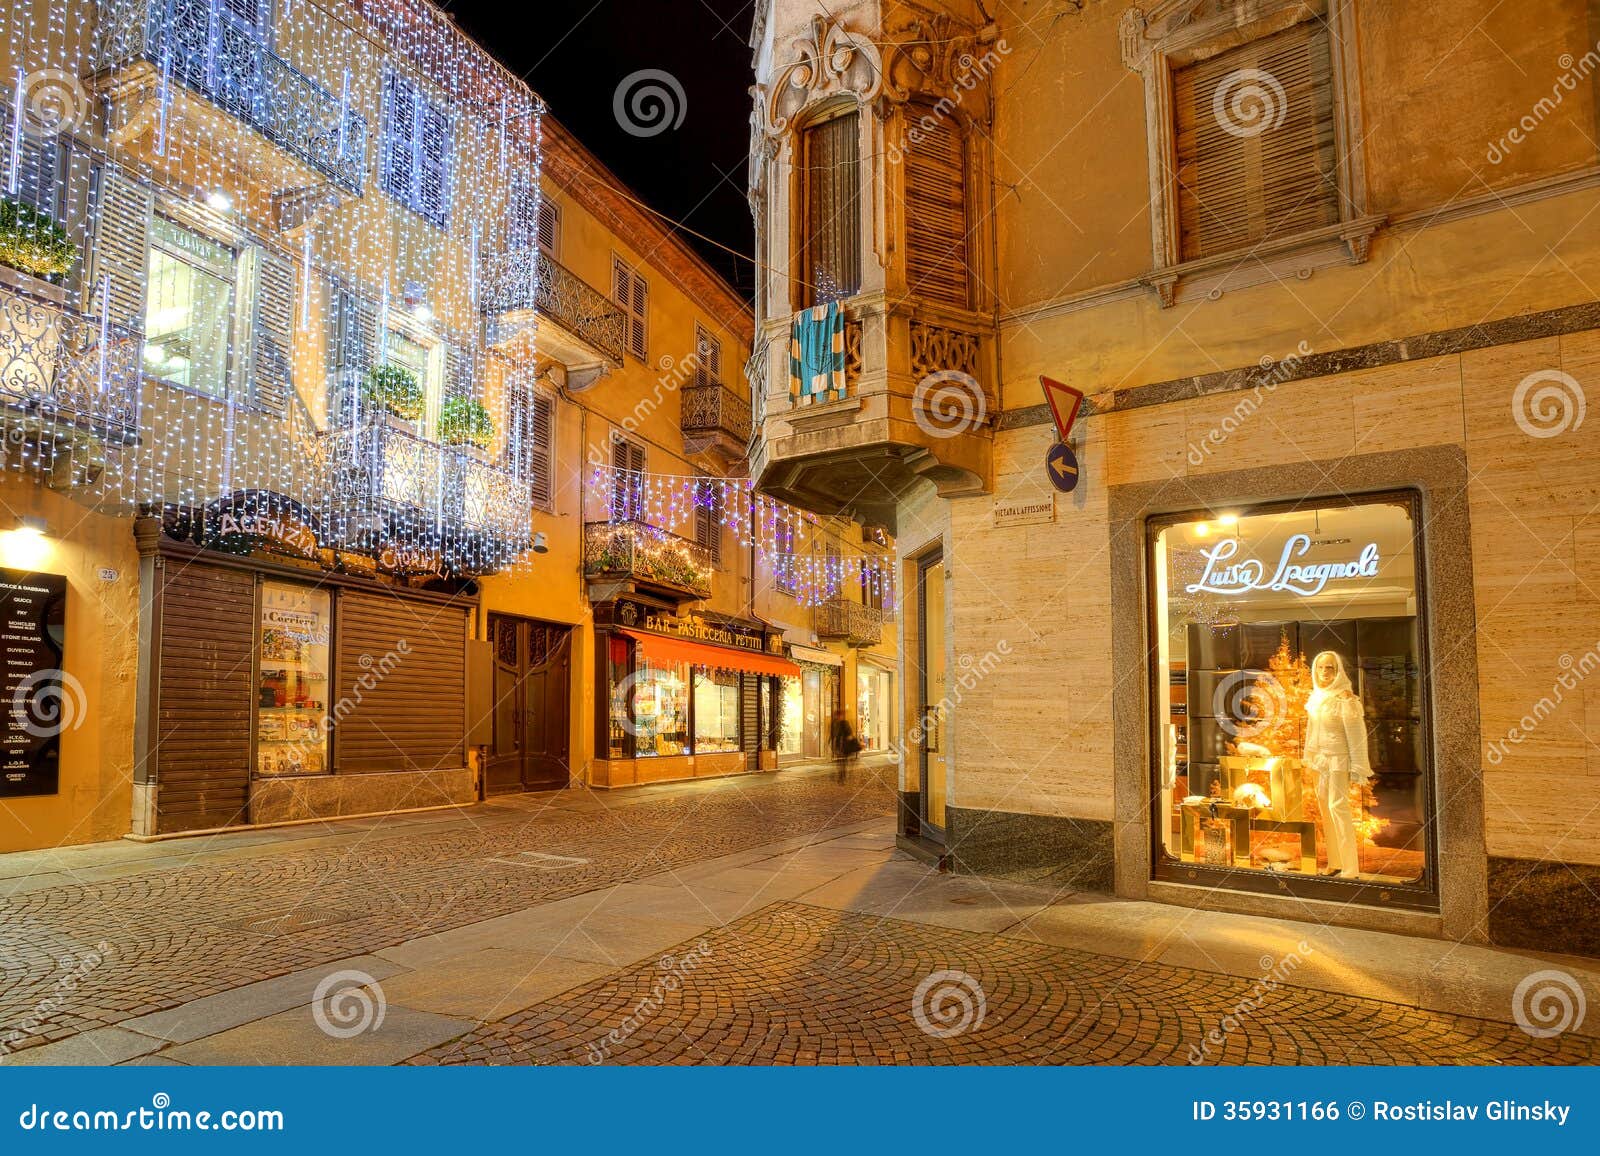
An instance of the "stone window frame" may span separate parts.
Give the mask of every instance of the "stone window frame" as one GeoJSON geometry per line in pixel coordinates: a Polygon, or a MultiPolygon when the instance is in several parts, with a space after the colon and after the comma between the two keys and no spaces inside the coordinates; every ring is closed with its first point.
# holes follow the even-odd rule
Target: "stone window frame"
{"type": "Polygon", "coordinates": [[[1177,304],[1180,287],[1192,281],[1201,296],[1215,297],[1227,290],[1282,277],[1306,277],[1322,266],[1363,263],[1369,255],[1371,238],[1386,218],[1369,213],[1363,142],[1359,60],[1352,0],[1234,0],[1213,13],[1196,17],[1199,0],[1166,0],[1148,11],[1132,7],[1123,14],[1118,30],[1124,64],[1143,80],[1152,232],[1152,271],[1142,280],[1157,293],[1164,308],[1177,304]],[[1339,222],[1233,251],[1185,261],[1181,259],[1175,165],[1176,149],[1172,75],[1175,69],[1238,46],[1260,40],[1308,20],[1324,20],[1331,39],[1339,209],[1339,222]]]}

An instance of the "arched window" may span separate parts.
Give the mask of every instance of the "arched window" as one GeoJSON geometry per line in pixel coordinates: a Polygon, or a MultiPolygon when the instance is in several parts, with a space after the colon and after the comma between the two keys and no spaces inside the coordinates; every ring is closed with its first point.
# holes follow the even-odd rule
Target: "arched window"
{"type": "Polygon", "coordinates": [[[912,104],[907,107],[904,158],[904,210],[908,291],[913,295],[963,309],[969,308],[968,218],[965,173],[965,144],[963,130],[955,117],[933,106],[912,104]]]}
{"type": "Polygon", "coordinates": [[[798,151],[800,167],[799,212],[797,216],[799,304],[806,307],[852,296],[861,288],[860,217],[859,113],[853,110],[812,123],[801,132],[798,151]]]}

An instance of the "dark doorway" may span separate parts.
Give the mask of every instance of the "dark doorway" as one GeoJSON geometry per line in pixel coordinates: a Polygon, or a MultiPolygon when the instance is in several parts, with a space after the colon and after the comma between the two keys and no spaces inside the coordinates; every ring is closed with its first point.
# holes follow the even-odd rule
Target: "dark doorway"
{"type": "Polygon", "coordinates": [[[485,794],[560,788],[568,786],[570,759],[571,627],[491,613],[488,624],[495,653],[493,744],[485,769],[485,794]]]}

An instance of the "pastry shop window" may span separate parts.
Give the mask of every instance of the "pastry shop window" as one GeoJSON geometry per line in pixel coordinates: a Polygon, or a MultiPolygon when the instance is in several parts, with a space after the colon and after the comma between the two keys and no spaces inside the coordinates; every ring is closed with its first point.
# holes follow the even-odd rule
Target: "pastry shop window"
{"type": "Polygon", "coordinates": [[[735,752],[740,750],[740,686],[738,673],[696,667],[693,674],[694,716],[694,754],[705,754],[735,752]]]}
{"type": "Polygon", "coordinates": [[[686,664],[654,662],[641,656],[635,673],[615,684],[612,703],[613,721],[632,733],[635,757],[679,756],[691,753],[689,738],[689,672],[686,664]]]}
{"type": "Polygon", "coordinates": [[[327,770],[329,665],[331,628],[331,594],[325,590],[269,581],[262,584],[258,661],[259,672],[256,711],[257,770],[262,777],[322,773],[327,770]]]}
{"type": "Polygon", "coordinates": [[[1415,495],[1404,493],[1318,503],[1208,512],[1157,520],[1150,526],[1152,612],[1156,875],[1161,878],[1305,893],[1366,885],[1361,899],[1428,905],[1433,873],[1429,822],[1432,792],[1424,709],[1425,634],[1420,606],[1418,523],[1415,495]]]}

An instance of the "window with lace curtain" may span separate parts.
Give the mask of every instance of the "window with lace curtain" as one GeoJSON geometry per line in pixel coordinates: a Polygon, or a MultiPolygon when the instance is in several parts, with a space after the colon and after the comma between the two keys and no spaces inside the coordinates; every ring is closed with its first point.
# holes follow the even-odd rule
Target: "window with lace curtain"
{"type": "Polygon", "coordinates": [[[797,303],[803,308],[853,296],[861,287],[860,218],[859,114],[852,110],[815,123],[804,129],[798,142],[800,189],[796,227],[799,280],[797,303]]]}

